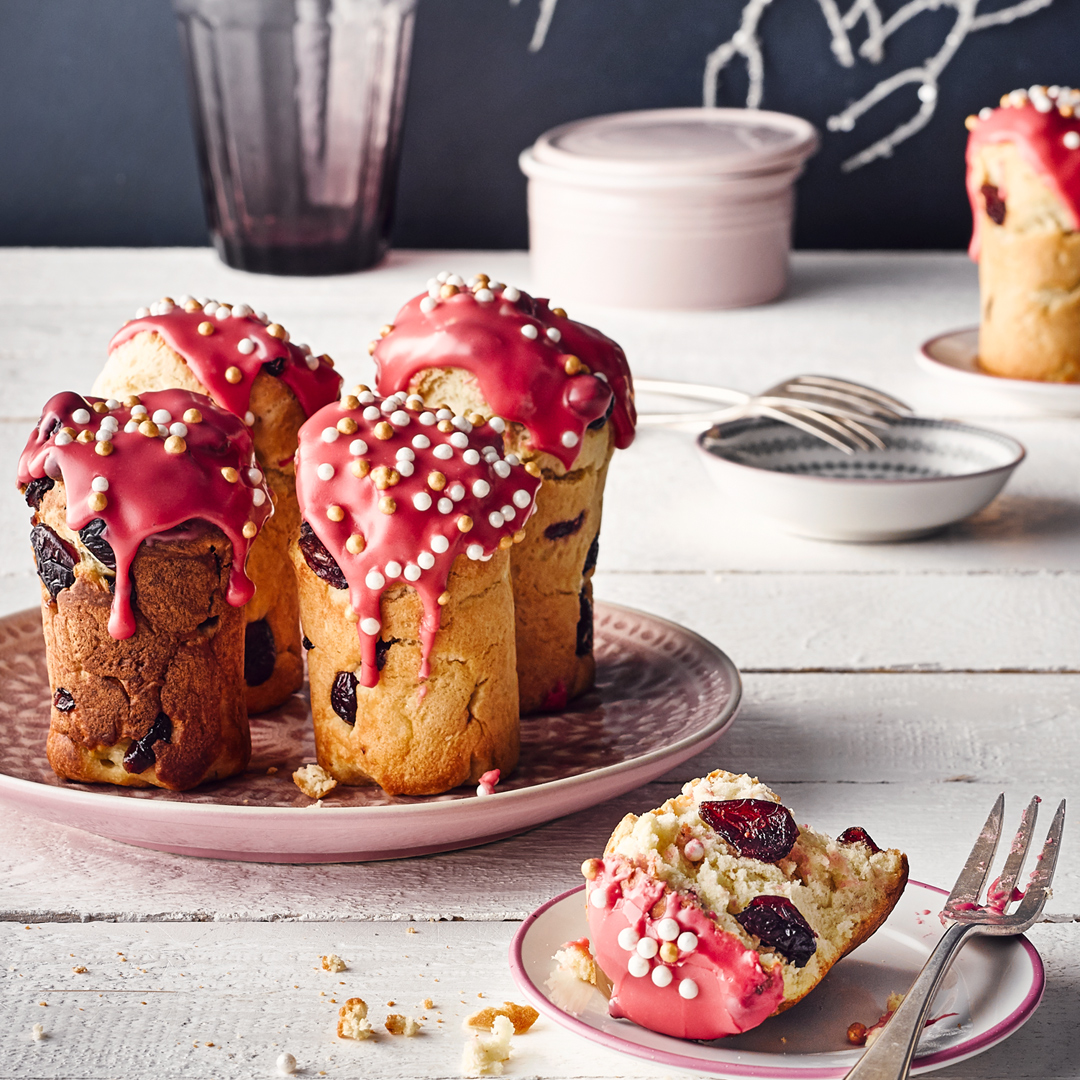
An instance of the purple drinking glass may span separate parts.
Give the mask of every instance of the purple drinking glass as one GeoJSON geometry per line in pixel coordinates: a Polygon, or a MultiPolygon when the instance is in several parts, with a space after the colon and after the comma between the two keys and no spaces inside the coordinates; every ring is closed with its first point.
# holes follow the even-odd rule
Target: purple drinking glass
{"type": "Polygon", "coordinates": [[[215,247],[224,262],[239,269],[274,274],[332,274],[362,269],[377,263],[386,251],[394,198],[402,119],[416,0],[174,0],[187,70],[205,206],[215,247]]]}

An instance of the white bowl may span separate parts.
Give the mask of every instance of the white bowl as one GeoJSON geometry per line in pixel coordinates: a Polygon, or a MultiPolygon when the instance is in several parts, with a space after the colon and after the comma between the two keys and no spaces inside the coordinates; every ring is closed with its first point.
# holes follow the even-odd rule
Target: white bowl
{"type": "Polygon", "coordinates": [[[1021,444],[1007,435],[955,422],[920,418],[906,418],[891,425],[883,436],[888,448],[847,455],[778,421],[743,420],[721,425],[699,436],[698,443],[706,468],[717,487],[739,505],[769,519],[788,532],[817,539],[856,542],[909,540],[932,533],[982,509],[999,493],[1026,452],[1021,444]]]}

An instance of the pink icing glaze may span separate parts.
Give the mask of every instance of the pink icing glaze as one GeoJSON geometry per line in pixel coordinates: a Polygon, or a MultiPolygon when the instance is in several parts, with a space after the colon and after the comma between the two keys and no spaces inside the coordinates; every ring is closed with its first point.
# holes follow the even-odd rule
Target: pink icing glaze
{"type": "MultiPolygon", "coordinates": [[[[1068,132],[1080,132],[1080,118],[1063,115],[1056,107],[1042,113],[1028,101],[1024,104],[993,109],[986,119],[975,119],[969,135],[966,154],[967,168],[967,189],[973,216],[973,231],[969,252],[972,259],[978,260],[980,251],[980,233],[983,210],[983,198],[973,165],[979,152],[985,145],[1000,142],[1013,142],[1028,165],[1041,176],[1059,198],[1071,216],[1073,229],[1080,229],[1080,149],[1068,149],[1063,140],[1068,132]]],[[[1000,196],[1007,201],[1008,193],[1001,189],[1000,196]]]]}
{"type": "Polygon", "coordinates": [[[445,589],[457,555],[489,559],[502,540],[522,528],[534,509],[539,483],[512,455],[504,459],[501,437],[486,425],[476,429],[461,419],[462,430],[439,431],[434,412],[403,408],[403,396],[383,399],[365,390],[350,404],[350,396],[317,412],[300,430],[296,470],[297,497],[302,515],[339,566],[348,585],[352,612],[357,613],[362,655],[361,684],[367,688],[379,683],[374,651],[380,628],[380,600],[385,587],[404,582],[415,588],[422,602],[421,636],[423,659],[419,675],[422,680],[429,674],[428,659],[440,621],[439,597],[445,589]],[[400,478],[381,491],[374,480],[380,468],[393,469],[400,478]],[[353,533],[364,537],[364,550],[354,554],[345,546],[353,533]],[[445,488],[434,490],[427,483],[430,474],[437,471],[446,478],[445,488]],[[350,468],[355,460],[367,461],[371,471],[361,479],[350,468]],[[392,437],[380,440],[374,432],[382,422],[391,426],[392,437]],[[358,425],[354,433],[339,433],[337,424],[350,419],[358,425]],[[382,497],[391,497],[397,507],[391,514],[379,510],[382,497]],[[463,533],[456,524],[463,515],[473,519],[472,529],[463,533]],[[326,514],[331,505],[342,509],[342,521],[332,521],[326,514]],[[319,476],[322,465],[334,470],[328,480],[319,476]],[[464,458],[474,450],[480,459],[472,465],[464,458]],[[412,454],[402,467],[398,453],[412,454]],[[450,496],[459,485],[462,490],[457,501],[450,496]]]}
{"type": "Polygon", "coordinates": [[[522,424],[528,430],[530,442],[538,450],[551,454],[569,469],[577,457],[588,425],[604,416],[615,395],[612,416],[616,446],[623,449],[633,441],[636,418],[630,372],[622,349],[599,331],[552,312],[546,301],[515,290],[506,297],[507,287],[494,291],[490,300],[478,300],[468,289],[438,301],[425,294],[412,298],[398,313],[393,330],[377,343],[373,354],[378,370],[378,389],[385,394],[409,389],[410,380],[422,370],[434,367],[465,369],[473,374],[486,401],[500,418],[522,424]],[[567,356],[577,356],[593,373],[567,374],[567,356]],[[535,328],[536,337],[526,337],[521,329],[535,328]]]}
{"type": "Polygon", "coordinates": [[[608,1010],[613,1017],[630,1019],[643,1027],[680,1038],[709,1040],[750,1030],[772,1014],[783,1000],[783,980],[779,965],[772,973],[763,970],[757,952],[726,932],[692,899],[672,891],[665,896],[664,883],[641,872],[619,857],[601,859],[598,876],[587,885],[588,922],[593,955],[613,985],[608,1010]],[[636,977],[628,968],[637,951],[625,949],[617,939],[627,928],[640,939],[650,938],[662,946],[658,926],[665,919],[675,920],[681,933],[689,931],[698,938],[693,950],[681,948],[675,962],[663,962],[658,955],[647,959],[648,973],[636,977]],[[670,972],[672,980],[664,987],[652,980],[657,970],[670,972]],[[649,913],[661,899],[665,905],[660,920],[649,913]],[[684,997],[679,985],[687,983],[697,994],[684,997]]]}
{"type": "Polygon", "coordinates": [[[220,528],[233,544],[233,558],[227,600],[236,607],[251,599],[255,588],[243,569],[251,540],[242,533],[248,521],[260,528],[274,511],[267,486],[254,458],[251,436],[240,420],[216,406],[205,396],[178,389],[140,394],[141,405],[119,406],[100,414],[92,407],[103,399],[63,391],[49,400],[19,459],[18,478],[20,489],[37,477],[63,478],[67,498],[66,519],[68,527],[77,531],[99,516],[107,525],[102,535],[116,555],[115,591],[108,626],[111,637],[121,640],[130,637],[137,629],[131,605],[130,566],[142,541],[198,518],[220,528]],[[170,424],[184,424],[186,450],[176,454],[165,451],[165,437],[125,431],[134,411],[141,420],[141,406],[151,416],[163,409],[171,415],[170,424]],[[96,442],[77,442],[80,431],[106,434],[101,425],[111,416],[118,427],[110,440],[114,452],[105,457],[96,452],[96,442]],[[96,477],[108,482],[106,507],[96,511],[89,506],[96,477]],[[182,418],[188,409],[198,409],[203,421],[184,423],[182,418]],[[231,484],[221,471],[228,466],[237,471],[239,479],[231,484]],[[81,409],[90,415],[85,423],[72,418],[81,409]]]}
{"type": "MultiPolygon", "coordinates": [[[[208,314],[200,308],[190,312],[177,305],[166,312],[130,320],[112,337],[109,352],[144,330],[158,333],[171,348],[181,355],[216,403],[234,415],[243,419],[249,408],[252,384],[265,363],[280,359],[285,362],[278,377],[293,392],[305,414],[309,416],[339,396],[342,380],[325,356],[316,357],[295,345],[271,335],[266,325],[253,314],[218,318],[218,311],[230,310],[227,304],[208,314]],[[229,382],[225,373],[230,366],[238,368],[243,377],[235,383],[229,382]],[[198,328],[205,321],[215,328],[210,335],[200,334],[198,328]],[[248,339],[254,347],[250,353],[242,353],[237,346],[248,339]]],[[[154,310],[161,311],[163,304],[156,304],[154,310]]]]}

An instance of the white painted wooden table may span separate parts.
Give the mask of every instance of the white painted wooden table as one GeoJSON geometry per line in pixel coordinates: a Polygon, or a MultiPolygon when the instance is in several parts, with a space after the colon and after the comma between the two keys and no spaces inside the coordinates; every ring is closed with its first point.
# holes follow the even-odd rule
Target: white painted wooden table
{"type": "MultiPolygon", "coordinates": [[[[836,832],[855,821],[910,855],[913,878],[949,885],[995,794],[1005,789],[1015,812],[1031,792],[1080,805],[1080,420],[995,415],[918,371],[911,357],[921,339],[977,320],[975,268],[961,254],[797,255],[791,288],[783,303],[734,313],[672,314],[574,309],[624,344],[636,373],[760,389],[787,375],[811,370],[854,377],[893,392],[931,415],[974,416],[1021,439],[1030,454],[1000,499],[980,516],[934,539],[905,545],[843,546],[786,537],[719,503],[683,434],[646,432],[610,469],[597,595],[671,617],[716,641],[745,673],[745,705],[722,741],[671,776],[592,811],[486,847],[405,862],[299,867],[203,861],[127,847],[0,807],[0,1078],[237,1078],[273,1075],[276,1056],[287,1048],[308,1077],[455,1077],[463,1040],[459,1021],[485,999],[521,998],[508,973],[507,947],[519,921],[547,898],[579,882],[579,862],[596,853],[623,812],[655,806],[684,779],[717,766],[759,774],[779,790],[799,818],[836,832]],[[436,1003],[421,1037],[348,1045],[332,1036],[338,1001],[353,994],[416,1014],[427,996],[436,1003]],[[319,956],[334,950],[350,962],[341,976],[316,970],[319,956]],[[31,1041],[32,1024],[43,1023],[48,1039],[31,1041]]],[[[0,452],[9,480],[0,486],[0,615],[38,602],[26,537],[26,509],[14,488],[15,458],[44,401],[57,389],[88,389],[113,331],[149,299],[189,292],[251,302],[336,359],[348,381],[371,375],[365,342],[437,270],[481,271],[528,287],[528,260],[520,253],[397,253],[378,271],[330,280],[287,280],[244,275],[222,267],[209,250],[0,251],[0,452]]],[[[976,1078],[1070,1078],[1080,1076],[1080,828],[1067,829],[1055,896],[1031,936],[1048,966],[1047,996],[1033,1019],[1006,1043],[938,1075],[976,1078]]],[[[543,1018],[517,1045],[507,1075],[554,1077],[660,1076],[651,1065],[586,1043],[543,1018]]]]}

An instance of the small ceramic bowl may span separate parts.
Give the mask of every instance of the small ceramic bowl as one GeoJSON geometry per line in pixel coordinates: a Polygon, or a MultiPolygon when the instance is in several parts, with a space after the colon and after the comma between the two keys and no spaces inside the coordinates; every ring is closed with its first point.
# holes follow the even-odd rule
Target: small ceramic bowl
{"type": "Polygon", "coordinates": [[[769,519],[788,532],[818,539],[854,542],[904,541],[931,534],[980,510],[998,494],[1026,452],[1021,444],[1007,435],[955,422],[920,418],[907,418],[891,425],[882,436],[888,448],[847,455],[778,421],[751,419],[722,424],[698,437],[704,465],[718,488],[741,506],[769,519]]]}

